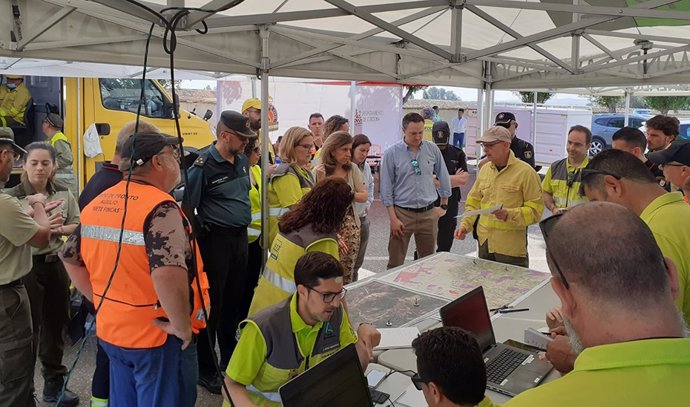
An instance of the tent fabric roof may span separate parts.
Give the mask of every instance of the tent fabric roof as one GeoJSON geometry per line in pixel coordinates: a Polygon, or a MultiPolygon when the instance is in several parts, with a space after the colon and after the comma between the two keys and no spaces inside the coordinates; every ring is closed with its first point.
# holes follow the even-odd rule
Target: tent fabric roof
{"type": "MultiPolygon", "coordinates": [[[[494,89],[562,89],[582,93],[615,92],[637,86],[653,87],[690,83],[690,0],[284,0],[246,0],[235,7],[215,13],[193,9],[179,24],[175,57],[175,69],[189,71],[184,77],[219,78],[232,74],[255,74],[266,67],[271,76],[426,84],[481,88],[488,84],[494,89]],[[209,32],[198,34],[203,18],[209,32]]],[[[164,29],[156,12],[170,18],[176,10],[162,11],[168,7],[185,7],[209,10],[227,8],[237,0],[26,0],[19,2],[18,17],[9,12],[0,12],[0,24],[11,29],[0,31],[0,73],[33,72],[69,76],[98,76],[103,69],[94,64],[115,64],[123,67],[105,70],[126,76],[140,76],[145,44],[151,22],[156,24],[149,54],[149,67],[169,67],[169,57],[163,50],[164,29]],[[70,65],[38,60],[75,61],[70,65]]]]}

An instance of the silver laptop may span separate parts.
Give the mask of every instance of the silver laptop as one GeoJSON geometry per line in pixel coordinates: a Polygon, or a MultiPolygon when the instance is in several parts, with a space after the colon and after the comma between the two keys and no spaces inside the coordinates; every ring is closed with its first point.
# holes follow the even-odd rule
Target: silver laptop
{"type": "Polygon", "coordinates": [[[503,344],[496,342],[483,288],[480,286],[443,307],[440,311],[441,320],[444,326],[450,326],[459,327],[474,334],[482,350],[487,370],[487,388],[509,396],[514,396],[539,384],[553,367],[549,362],[538,358],[537,351],[530,351],[503,344]]]}

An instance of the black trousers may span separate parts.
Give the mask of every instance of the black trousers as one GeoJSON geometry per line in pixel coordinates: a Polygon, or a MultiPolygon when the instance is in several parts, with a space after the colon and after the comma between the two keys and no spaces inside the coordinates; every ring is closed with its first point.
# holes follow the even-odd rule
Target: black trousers
{"type": "Polygon", "coordinates": [[[248,244],[246,227],[242,228],[227,229],[218,227],[211,227],[209,231],[199,236],[198,242],[204,264],[204,269],[209,280],[211,309],[207,328],[200,331],[198,342],[198,352],[199,372],[200,376],[209,376],[216,372],[214,360],[218,357],[215,352],[216,337],[220,351],[220,370],[225,370],[236,345],[235,333],[238,325],[246,316],[246,311],[242,311],[248,277],[247,268],[248,244]]]}
{"type": "Polygon", "coordinates": [[[459,203],[455,196],[451,196],[448,201],[448,209],[445,215],[438,220],[437,245],[437,252],[450,252],[452,246],[454,241],[454,234],[457,224],[456,216],[458,215],[459,207],[459,203]]]}
{"type": "Polygon", "coordinates": [[[42,363],[42,374],[45,381],[62,385],[67,370],[62,362],[65,345],[65,333],[69,319],[70,294],[69,289],[70,281],[62,261],[52,254],[47,262],[45,255],[33,256],[33,267],[30,273],[23,277],[30,302],[33,328],[33,353],[42,363]]]}

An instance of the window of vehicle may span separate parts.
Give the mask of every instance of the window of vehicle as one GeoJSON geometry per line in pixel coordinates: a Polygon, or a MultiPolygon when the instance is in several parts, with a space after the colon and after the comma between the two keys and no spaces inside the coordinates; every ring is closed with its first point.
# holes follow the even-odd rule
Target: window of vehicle
{"type": "Polygon", "coordinates": [[[611,118],[608,122],[607,126],[610,127],[620,128],[624,127],[624,118],[620,117],[622,118],[611,118]]]}
{"type": "Polygon", "coordinates": [[[644,119],[636,118],[629,118],[629,127],[638,128],[642,126],[645,120],[644,119]]]}
{"type": "Polygon", "coordinates": [[[599,118],[595,119],[594,123],[598,125],[605,126],[607,125],[608,119],[608,118],[603,117],[605,118],[599,118]]]}
{"type": "Polygon", "coordinates": [[[690,140],[690,124],[681,124],[680,126],[679,139],[682,140],[690,140]]]}
{"type": "MultiPolygon", "coordinates": [[[[142,81],[137,79],[115,79],[103,78],[99,79],[102,103],[106,109],[113,110],[128,111],[136,114],[138,112],[142,81]]],[[[146,80],[144,87],[144,102],[142,105],[141,114],[148,117],[155,118],[161,118],[170,117],[170,112],[166,112],[165,105],[166,98],[163,94],[150,80],[146,80]]]]}

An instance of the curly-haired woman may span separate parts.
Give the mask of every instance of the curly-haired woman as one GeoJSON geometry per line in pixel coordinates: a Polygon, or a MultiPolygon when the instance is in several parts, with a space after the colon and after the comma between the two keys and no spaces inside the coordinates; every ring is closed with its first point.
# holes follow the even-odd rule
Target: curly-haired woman
{"type": "Polygon", "coordinates": [[[296,291],[294,279],[294,268],[297,261],[304,253],[317,251],[330,254],[338,258],[337,232],[341,227],[346,211],[350,209],[353,192],[344,179],[330,177],[319,182],[288,212],[282,216],[279,222],[279,232],[271,245],[270,254],[259,282],[255,290],[249,312],[250,317],[265,308],[283,300],[296,291]]]}
{"type": "Polygon", "coordinates": [[[342,131],[331,134],[322,147],[322,161],[315,169],[315,177],[318,181],[330,176],[344,179],[355,193],[351,200],[344,220],[338,234],[340,246],[340,261],[345,270],[344,280],[345,284],[352,282],[353,268],[358,255],[360,243],[360,220],[354,205],[356,203],[363,203],[367,201],[368,197],[363,175],[356,165],[350,162],[353,139],[349,133],[342,131]]]}

